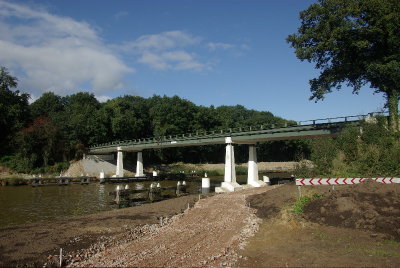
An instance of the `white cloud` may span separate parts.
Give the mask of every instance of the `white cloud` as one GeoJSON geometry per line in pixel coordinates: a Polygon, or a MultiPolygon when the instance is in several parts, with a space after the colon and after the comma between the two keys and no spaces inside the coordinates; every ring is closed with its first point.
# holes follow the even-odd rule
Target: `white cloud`
{"type": "MultiPolygon", "coordinates": [[[[143,35],[130,42],[117,45],[106,44],[92,26],[85,22],[77,21],[71,18],[51,14],[39,7],[32,8],[31,6],[0,0],[0,64],[8,68],[13,75],[19,78],[19,88],[36,96],[40,96],[42,92],[51,91],[63,95],[70,94],[82,90],[90,90],[101,96],[106,91],[124,88],[123,80],[124,76],[135,71],[121,60],[117,53],[125,53],[135,56],[136,62],[157,70],[169,71],[184,70],[199,71],[211,69],[219,59],[209,57],[208,52],[214,50],[245,49],[239,45],[213,42],[205,43],[204,39],[181,30],[167,31],[155,34],[143,35]]],[[[114,15],[115,19],[128,15],[124,10],[114,15]]]]}
{"type": "Polygon", "coordinates": [[[230,44],[226,43],[210,42],[208,44],[207,42],[207,47],[210,51],[214,51],[220,49],[225,50],[230,49],[235,47],[235,45],[230,44]]]}
{"type": "Polygon", "coordinates": [[[171,31],[163,32],[158,34],[146,35],[141,36],[135,40],[131,42],[126,43],[124,46],[125,49],[130,50],[134,49],[135,50],[145,51],[150,50],[162,51],[163,50],[174,49],[178,47],[183,47],[197,44],[201,41],[201,37],[196,37],[185,32],[176,30],[177,31],[171,31]]]}
{"type": "Polygon", "coordinates": [[[118,20],[129,15],[130,14],[126,11],[122,11],[115,13],[114,16],[115,19],[118,20]]]}
{"type": "Polygon", "coordinates": [[[100,95],[102,96],[95,96],[98,101],[102,103],[106,102],[111,99],[111,97],[104,95],[100,95]]]}
{"type": "Polygon", "coordinates": [[[208,67],[204,64],[200,63],[195,60],[195,54],[190,54],[184,51],[172,51],[160,53],[156,53],[145,51],[139,59],[139,62],[146,64],[155,69],[161,70],[165,70],[169,69],[174,70],[202,70],[208,67]]]}
{"type": "Polygon", "coordinates": [[[150,51],[147,51],[143,52],[139,59],[139,63],[140,62],[147,65],[155,69],[164,70],[168,69],[169,67],[167,63],[162,57],[162,56],[155,53],[149,52],[150,51]]]}
{"type": "Polygon", "coordinates": [[[85,22],[79,22],[69,18],[52,15],[44,11],[31,8],[27,6],[3,1],[0,0],[0,60],[5,66],[22,72],[18,77],[23,90],[34,90],[35,94],[46,91],[53,91],[59,94],[65,94],[80,90],[80,86],[90,83],[93,90],[97,92],[102,92],[123,87],[121,81],[124,74],[135,71],[126,65],[104,44],[96,31],[85,22]]]}
{"type": "Polygon", "coordinates": [[[192,70],[199,71],[211,67],[206,64],[199,61],[197,53],[185,51],[191,49],[192,49],[201,42],[202,38],[178,30],[163,32],[158,34],[146,35],[141,36],[132,42],[128,42],[118,47],[121,51],[138,55],[138,61],[152,68],[160,70],[192,70]]]}

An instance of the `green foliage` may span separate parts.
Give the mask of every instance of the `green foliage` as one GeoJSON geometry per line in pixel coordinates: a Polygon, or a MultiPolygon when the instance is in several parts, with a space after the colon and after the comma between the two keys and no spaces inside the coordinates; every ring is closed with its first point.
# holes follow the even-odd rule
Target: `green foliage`
{"type": "Polygon", "coordinates": [[[3,148],[0,151],[0,156],[11,152],[13,147],[10,147],[10,142],[13,134],[25,125],[29,118],[28,104],[29,94],[20,93],[18,90],[14,91],[10,89],[17,87],[17,79],[9,74],[6,68],[0,66],[0,131],[0,148],[3,148]]]}
{"type": "MultiPolygon", "coordinates": [[[[0,122],[2,139],[0,145],[1,153],[10,157],[3,160],[4,164],[16,171],[25,173],[36,172],[58,172],[61,168],[59,163],[66,163],[73,159],[80,159],[87,151],[87,147],[93,144],[121,140],[128,140],[149,137],[163,138],[165,136],[210,131],[235,127],[256,126],[272,124],[282,126],[287,123],[294,123],[272,115],[272,113],[249,110],[240,105],[233,106],[209,107],[197,106],[193,103],[177,96],[169,97],[155,95],[147,99],[135,96],[122,96],[100,104],[92,93],[82,92],[63,97],[47,92],[29,106],[27,102],[28,95],[10,91],[11,88],[16,86],[16,78],[8,75],[5,68],[1,68],[1,73],[0,112],[5,115],[0,122]],[[10,144],[16,150],[12,152],[3,149],[10,144]],[[7,94],[8,98],[1,98],[7,94]]],[[[144,155],[147,163],[158,164],[175,162],[179,161],[197,163],[217,163],[224,162],[225,145],[210,145],[196,147],[174,148],[168,148],[156,150],[145,150],[144,155]]],[[[273,160],[278,161],[293,160],[299,155],[308,155],[309,146],[306,142],[296,141],[259,143],[259,161],[273,160]]],[[[246,145],[236,145],[236,162],[248,162],[248,149],[246,145]]],[[[245,173],[239,169],[238,174],[245,173]]]]}
{"type": "Polygon", "coordinates": [[[56,116],[57,113],[60,113],[64,111],[64,99],[61,97],[56,95],[52,92],[45,92],[43,95],[29,106],[32,118],[34,119],[35,118],[43,116],[49,117],[56,116]]]}
{"type": "Polygon", "coordinates": [[[298,176],[309,175],[327,177],[348,177],[359,176],[363,177],[374,176],[396,176],[400,175],[400,167],[398,164],[400,161],[400,137],[398,133],[394,133],[387,129],[387,124],[381,119],[374,123],[364,123],[361,128],[357,127],[347,128],[335,138],[325,139],[314,139],[311,145],[312,150],[311,157],[315,167],[311,172],[306,170],[299,170],[298,176]]]}
{"type": "Polygon", "coordinates": [[[312,95],[310,99],[320,100],[324,98],[325,94],[330,92],[335,88],[340,90],[343,84],[352,87],[355,94],[366,84],[377,91],[385,94],[390,113],[390,119],[389,124],[392,130],[398,130],[398,105],[400,77],[399,73],[400,67],[400,36],[399,32],[400,26],[400,1],[396,0],[319,0],[300,13],[301,23],[297,33],[288,36],[287,40],[295,50],[297,57],[303,61],[315,62],[315,67],[321,70],[319,77],[310,80],[312,95]]]}
{"type": "Polygon", "coordinates": [[[208,177],[213,176],[224,176],[224,170],[222,169],[212,169],[210,170],[202,170],[199,172],[197,173],[202,174],[208,173],[207,174],[208,177]]]}
{"type": "Polygon", "coordinates": [[[316,164],[317,168],[317,172],[321,174],[325,174],[329,173],[332,169],[333,165],[332,160],[336,154],[337,152],[337,147],[332,138],[318,138],[312,141],[312,149],[311,160],[316,164]]]}
{"type": "Polygon", "coordinates": [[[117,139],[122,140],[133,139],[139,137],[144,137],[148,135],[145,130],[145,121],[147,120],[146,113],[146,108],[144,104],[143,98],[131,96],[123,96],[125,97],[120,97],[110,100],[102,106],[99,113],[104,115],[103,119],[109,128],[109,134],[108,139],[117,139]]]}
{"type": "Polygon", "coordinates": [[[303,210],[306,205],[314,200],[318,199],[323,197],[323,195],[315,193],[311,195],[306,195],[298,197],[292,207],[292,212],[295,214],[299,214],[303,213],[303,210]]]}
{"type": "Polygon", "coordinates": [[[248,171],[249,170],[245,167],[236,167],[236,175],[247,175],[248,171]]]}
{"type": "Polygon", "coordinates": [[[18,154],[4,156],[0,159],[0,163],[16,172],[21,173],[28,173],[34,168],[32,164],[32,159],[36,158],[36,155],[32,155],[29,159],[23,156],[19,153],[16,153],[18,154]]]}

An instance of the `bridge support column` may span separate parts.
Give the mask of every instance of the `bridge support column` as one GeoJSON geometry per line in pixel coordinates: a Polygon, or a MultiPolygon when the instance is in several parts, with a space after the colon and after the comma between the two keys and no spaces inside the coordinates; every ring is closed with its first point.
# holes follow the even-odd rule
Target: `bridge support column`
{"type": "Polygon", "coordinates": [[[242,185],[241,187],[236,181],[235,159],[234,156],[234,148],[232,144],[232,140],[230,136],[224,139],[227,144],[226,146],[225,167],[224,182],[222,182],[221,187],[216,187],[215,191],[218,192],[231,192],[236,191],[242,189],[242,185]]]}
{"type": "Polygon", "coordinates": [[[248,175],[247,184],[252,186],[255,187],[259,187],[264,186],[267,184],[264,182],[259,180],[258,172],[257,157],[257,153],[256,146],[254,145],[249,145],[249,152],[248,171],[248,175]]]}
{"type": "Polygon", "coordinates": [[[142,151],[138,151],[140,152],[137,152],[137,159],[136,172],[135,177],[142,177],[144,176],[143,167],[143,162],[142,151]]]}
{"type": "Polygon", "coordinates": [[[122,177],[124,176],[123,161],[123,152],[121,147],[117,147],[117,162],[116,173],[116,177],[122,177]]]}

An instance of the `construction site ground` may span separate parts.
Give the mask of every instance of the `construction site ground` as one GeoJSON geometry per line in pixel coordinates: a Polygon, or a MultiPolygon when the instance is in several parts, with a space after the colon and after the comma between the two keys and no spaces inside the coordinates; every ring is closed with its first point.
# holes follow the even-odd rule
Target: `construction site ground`
{"type": "Polygon", "coordinates": [[[323,196],[306,205],[302,214],[296,215],[291,212],[292,206],[298,195],[298,188],[293,184],[249,189],[227,194],[203,196],[200,201],[197,195],[168,200],[143,206],[118,210],[81,217],[14,227],[0,230],[0,266],[33,265],[55,265],[59,259],[58,252],[61,247],[64,251],[64,263],[73,266],[115,266],[158,267],[162,266],[177,267],[214,267],[218,266],[249,267],[350,266],[354,267],[377,266],[396,267],[400,266],[400,184],[383,184],[369,181],[358,185],[336,186],[334,191],[330,186],[312,186],[302,189],[302,195],[322,194],[323,196]]]}

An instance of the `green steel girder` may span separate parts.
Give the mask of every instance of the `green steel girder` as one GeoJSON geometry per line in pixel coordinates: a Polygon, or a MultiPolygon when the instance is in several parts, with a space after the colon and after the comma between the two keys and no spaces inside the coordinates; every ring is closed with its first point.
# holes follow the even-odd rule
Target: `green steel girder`
{"type": "Polygon", "coordinates": [[[359,121],[352,121],[350,122],[341,122],[306,125],[284,127],[236,132],[215,132],[210,134],[200,135],[189,135],[189,134],[169,136],[168,138],[155,138],[139,139],[139,141],[122,141],[114,142],[103,145],[96,145],[89,148],[91,154],[103,154],[117,151],[119,146],[124,151],[141,151],[147,149],[156,149],[176,147],[195,146],[218,144],[225,144],[225,137],[231,137],[234,144],[253,144],[258,142],[276,140],[301,139],[322,136],[334,135],[341,131],[345,125],[358,125],[359,121]]]}

